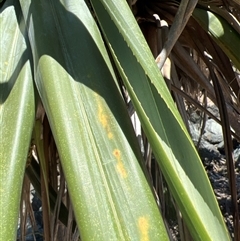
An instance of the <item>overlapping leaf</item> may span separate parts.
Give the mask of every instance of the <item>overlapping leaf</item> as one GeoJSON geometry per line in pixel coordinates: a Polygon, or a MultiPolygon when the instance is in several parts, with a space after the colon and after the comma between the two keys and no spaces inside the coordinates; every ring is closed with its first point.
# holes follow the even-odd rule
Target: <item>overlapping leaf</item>
{"type": "Polygon", "coordinates": [[[208,11],[198,8],[196,8],[193,13],[193,17],[197,20],[203,29],[208,32],[222,49],[225,53],[232,61],[236,68],[240,69],[240,61],[239,46],[240,38],[239,34],[225,19],[210,11],[208,11]]]}
{"type": "Polygon", "coordinates": [[[159,211],[148,184],[139,164],[141,156],[128,115],[118,89],[115,84],[112,68],[98,30],[88,9],[83,1],[29,1],[23,0],[21,4],[25,19],[29,27],[29,36],[34,57],[34,65],[36,77],[36,84],[49,120],[59,153],[74,209],[77,222],[80,229],[82,240],[164,240],[168,239],[159,211]]]}
{"type": "Polygon", "coordinates": [[[134,19],[125,2],[126,1],[103,1],[91,0],[97,15],[98,19],[111,49],[117,65],[140,119],[143,127],[164,175],[179,206],[185,220],[195,240],[229,240],[229,236],[223,220],[214,195],[204,169],[185,128],[162,78],[160,75],[148,48],[134,19]]]}

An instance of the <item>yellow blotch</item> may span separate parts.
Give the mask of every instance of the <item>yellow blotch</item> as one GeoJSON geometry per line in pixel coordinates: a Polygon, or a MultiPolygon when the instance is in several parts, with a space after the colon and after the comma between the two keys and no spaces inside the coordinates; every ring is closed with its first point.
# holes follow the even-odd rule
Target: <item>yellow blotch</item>
{"type": "Polygon", "coordinates": [[[108,138],[111,139],[113,138],[113,136],[112,132],[109,132],[108,134],[108,138]]]}
{"type": "Polygon", "coordinates": [[[104,128],[108,127],[107,126],[108,120],[106,119],[108,119],[106,115],[106,113],[105,115],[101,105],[98,105],[98,117],[100,121],[104,128]]]}
{"type": "Polygon", "coordinates": [[[113,134],[112,134],[110,125],[109,124],[109,118],[108,116],[104,111],[98,96],[97,95],[98,103],[98,118],[104,129],[106,130],[108,138],[111,139],[113,138],[113,134]]]}
{"type": "Polygon", "coordinates": [[[123,164],[122,162],[123,161],[117,163],[117,170],[123,178],[126,178],[127,177],[127,173],[123,164]]]}
{"type": "Polygon", "coordinates": [[[143,216],[139,218],[138,221],[138,226],[140,233],[140,240],[143,241],[149,241],[149,223],[148,218],[147,218],[143,216]]]}
{"type": "Polygon", "coordinates": [[[116,168],[119,174],[124,178],[128,177],[127,176],[127,172],[125,168],[121,158],[121,154],[120,150],[116,149],[114,149],[113,154],[117,160],[117,163],[116,168]]]}

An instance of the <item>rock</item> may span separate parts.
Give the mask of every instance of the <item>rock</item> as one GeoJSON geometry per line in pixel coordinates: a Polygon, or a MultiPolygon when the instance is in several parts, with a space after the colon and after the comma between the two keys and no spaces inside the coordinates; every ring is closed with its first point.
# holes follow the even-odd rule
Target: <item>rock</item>
{"type": "Polygon", "coordinates": [[[211,119],[209,119],[206,121],[205,132],[203,138],[207,141],[212,144],[217,144],[222,142],[223,140],[222,128],[220,124],[218,124],[215,120],[211,119]]]}
{"type": "Polygon", "coordinates": [[[220,118],[220,116],[218,108],[217,109],[216,105],[212,104],[208,106],[207,109],[208,111],[212,113],[215,117],[220,118]]]}
{"type": "MultiPolygon", "coordinates": [[[[206,161],[209,160],[216,159],[216,160],[222,157],[221,153],[219,152],[217,144],[221,143],[223,140],[221,128],[221,126],[213,120],[209,118],[206,122],[203,137],[202,135],[199,147],[199,154],[201,158],[201,159],[206,161]]],[[[190,119],[189,122],[189,127],[192,139],[196,147],[197,147],[199,140],[201,129],[200,123],[196,115],[190,115],[195,117],[190,119]],[[194,122],[190,121],[194,120],[194,122]]]]}
{"type": "MultiPolygon", "coordinates": [[[[30,221],[28,217],[27,221],[25,239],[25,241],[43,241],[43,223],[41,206],[42,206],[41,200],[38,198],[34,190],[32,193],[33,198],[32,199],[32,203],[31,203],[34,214],[35,221],[36,223],[36,228],[32,227],[32,223],[30,221]]],[[[19,226],[17,233],[17,240],[20,240],[21,235],[20,228],[19,226]]]]}
{"type": "Polygon", "coordinates": [[[233,155],[235,161],[236,159],[237,165],[238,166],[240,167],[240,147],[238,147],[234,150],[233,155]]]}
{"type": "Polygon", "coordinates": [[[204,140],[201,140],[198,152],[202,160],[205,161],[218,160],[222,158],[222,156],[218,150],[216,146],[207,141],[203,139],[204,140]]]}
{"type": "Polygon", "coordinates": [[[192,112],[189,117],[189,122],[193,123],[194,124],[198,124],[200,126],[202,118],[196,111],[194,112],[192,112]]]}
{"type": "Polygon", "coordinates": [[[33,197],[32,200],[32,205],[33,211],[38,211],[42,205],[41,200],[40,200],[35,192],[32,192],[33,197]]]}
{"type": "Polygon", "coordinates": [[[190,121],[189,122],[189,127],[191,136],[193,141],[196,146],[197,144],[199,139],[200,133],[199,126],[196,124],[190,121]]]}

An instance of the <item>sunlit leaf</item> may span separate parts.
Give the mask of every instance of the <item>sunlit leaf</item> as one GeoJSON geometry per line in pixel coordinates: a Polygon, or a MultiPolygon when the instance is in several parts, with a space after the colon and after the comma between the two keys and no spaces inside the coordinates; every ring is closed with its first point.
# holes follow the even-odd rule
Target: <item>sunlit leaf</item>
{"type": "Polygon", "coordinates": [[[35,111],[34,100],[34,94],[32,77],[30,65],[31,51],[30,53],[25,39],[26,35],[24,24],[19,25],[22,18],[20,9],[18,5],[12,5],[14,1],[7,1],[4,9],[0,14],[0,29],[1,43],[0,74],[0,154],[0,214],[1,218],[0,233],[0,241],[11,240],[16,240],[16,234],[22,187],[23,177],[30,143],[35,111]]]}
{"type": "Polygon", "coordinates": [[[29,29],[29,34],[34,55],[36,75],[36,84],[41,98],[46,111],[59,153],[80,233],[83,240],[169,240],[159,210],[148,183],[139,164],[143,160],[122,98],[114,80],[112,69],[101,37],[93,18],[85,5],[84,1],[71,1],[71,4],[50,1],[32,2],[24,0],[21,3],[26,21],[30,18],[29,29]]]}
{"type": "Polygon", "coordinates": [[[215,14],[210,11],[208,11],[198,8],[196,8],[193,13],[193,17],[197,20],[203,29],[208,32],[222,49],[225,53],[232,61],[236,68],[240,69],[240,59],[239,48],[240,36],[234,28],[223,18],[215,14]]]}
{"type": "Polygon", "coordinates": [[[162,78],[138,27],[125,1],[103,1],[92,0],[93,5],[99,21],[111,49],[117,65],[139,117],[142,125],[155,154],[159,164],[173,195],[174,196],[193,237],[197,240],[229,240],[229,236],[227,231],[210,184],[200,159],[185,128],[162,78]]]}

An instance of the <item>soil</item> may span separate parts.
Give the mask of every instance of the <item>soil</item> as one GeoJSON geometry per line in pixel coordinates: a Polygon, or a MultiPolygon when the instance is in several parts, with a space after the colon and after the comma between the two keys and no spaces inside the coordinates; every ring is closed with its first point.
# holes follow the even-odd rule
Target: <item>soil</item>
{"type": "MultiPolygon", "coordinates": [[[[229,184],[227,170],[226,160],[224,159],[221,159],[217,160],[205,161],[204,165],[208,175],[211,183],[222,213],[224,217],[225,222],[228,229],[232,238],[234,237],[233,232],[234,234],[233,223],[233,207],[231,199],[229,184]]],[[[239,161],[237,161],[235,167],[235,176],[236,174],[237,187],[239,187],[240,182],[239,161]]],[[[239,203],[239,194],[237,198],[238,200],[239,203]]]]}

